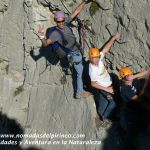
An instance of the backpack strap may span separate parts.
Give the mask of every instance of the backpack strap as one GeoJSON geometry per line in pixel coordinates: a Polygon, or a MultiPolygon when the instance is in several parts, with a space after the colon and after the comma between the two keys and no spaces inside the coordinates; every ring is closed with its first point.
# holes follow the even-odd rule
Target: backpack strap
{"type": "Polygon", "coordinates": [[[68,42],[65,40],[64,33],[55,26],[53,27],[52,27],[48,30],[50,30],[46,36],[48,39],[49,37],[49,35],[53,33],[52,32],[56,31],[60,34],[62,41],[63,44],[62,44],[57,41],[55,42],[53,47],[55,48],[53,49],[58,49],[56,48],[60,47],[67,53],[69,53],[71,50],[70,49],[65,47],[66,44],[67,46],[68,42]]]}

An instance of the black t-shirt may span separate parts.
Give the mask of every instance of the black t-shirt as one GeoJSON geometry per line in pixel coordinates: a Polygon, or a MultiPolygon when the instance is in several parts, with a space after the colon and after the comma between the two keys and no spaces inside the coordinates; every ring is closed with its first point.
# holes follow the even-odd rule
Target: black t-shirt
{"type": "Polygon", "coordinates": [[[126,85],[122,82],[121,81],[120,89],[120,93],[126,107],[127,108],[132,109],[130,110],[137,111],[135,110],[139,109],[139,102],[132,100],[132,97],[139,94],[142,88],[144,81],[143,83],[143,78],[142,80],[138,80],[136,79],[134,80],[133,81],[133,82],[131,86],[130,85],[126,85]]]}

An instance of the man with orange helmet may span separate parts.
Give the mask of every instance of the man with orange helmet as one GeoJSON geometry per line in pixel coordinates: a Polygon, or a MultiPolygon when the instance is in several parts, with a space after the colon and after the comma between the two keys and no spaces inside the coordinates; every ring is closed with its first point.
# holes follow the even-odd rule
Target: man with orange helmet
{"type": "Polygon", "coordinates": [[[120,34],[118,33],[116,33],[109,41],[104,47],[100,53],[98,48],[90,48],[89,53],[90,62],[89,67],[89,73],[91,80],[91,86],[97,89],[98,89],[99,94],[98,105],[98,112],[101,116],[103,120],[104,119],[109,118],[116,105],[113,98],[114,91],[112,85],[112,81],[110,76],[106,69],[104,64],[103,62],[105,54],[108,52],[115,40],[117,40],[120,38],[120,34]]]}
{"type": "Polygon", "coordinates": [[[126,146],[125,149],[129,149],[129,150],[134,148],[133,141],[133,140],[136,135],[136,134],[138,131],[140,123],[142,111],[141,107],[140,98],[144,92],[145,89],[147,84],[147,79],[144,80],[142,79],[148,75],[148,71],[145,70],[140,72],[141,73],[133,74],[132,68],[131,70],[129,67],[124,67],[120,69],[119,73],[120,79],[121,77],[120,93],[123,101],[123,105],[121,114],[121,118],[120,123],[122,128],[124,129],[125,133],[124,135],[125,137],[124,141],[126,146]]]}
{"type": "Polygon", "coordinates": [[[122,85],[121,83],[120,89],[121,95],[124,101],[129,101],[127,102],[134,101],[138,101],[140,97],[144,92],[146,85],[145,83],[144,86],[144,87],[139,86],[140,83],[137,82],[141,81],[138,79],[141,79],[145,77],[148,73],[148,71],[147,70],[141,71],[141,72],[134,75],[133,76],[133,71],[128,67],[124,67],[120,69],[119,74],[120,77],[122,81],[122,85]]]}

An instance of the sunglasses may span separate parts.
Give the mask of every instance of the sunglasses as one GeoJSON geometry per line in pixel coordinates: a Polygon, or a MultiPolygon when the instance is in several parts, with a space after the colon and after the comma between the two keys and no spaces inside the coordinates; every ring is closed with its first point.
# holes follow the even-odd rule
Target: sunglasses
{"type": "Polygon", "coordinates": [[[55,21],[58,23],[62,23],[66,20],[62,20],[60,21],[55,21]]]}

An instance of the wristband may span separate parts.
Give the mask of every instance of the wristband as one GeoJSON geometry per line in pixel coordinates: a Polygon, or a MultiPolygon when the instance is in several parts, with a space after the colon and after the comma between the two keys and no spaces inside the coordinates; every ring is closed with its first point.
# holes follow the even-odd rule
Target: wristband
{"type": "Polygon", "coordinates": [[[45,38],[45,36],[44,35],[40,35],[39,37],[41,40],[45,38]]]}

